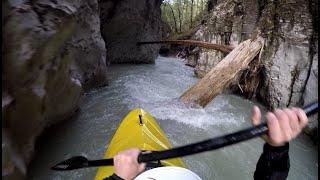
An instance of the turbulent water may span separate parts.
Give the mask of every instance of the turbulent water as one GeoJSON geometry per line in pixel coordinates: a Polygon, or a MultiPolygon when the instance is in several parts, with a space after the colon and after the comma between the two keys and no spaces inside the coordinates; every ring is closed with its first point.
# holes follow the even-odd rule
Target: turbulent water
{"type": "MultiPolygon", "coordinates": [[[[47,130],[45,135],[37,142],[35,157],[29,170],[28,179],[38,180],[43,179],[81,179],[86,180],[94,178],[97,168],[90,168],[64,172],[51,171],[49,167],[69,157],[76,155],[83,155],[91,159],[101,159],[107,147],[121,120],[134,108],[141,108],[147,111],[155,118],[174,146],[183,145],[230,133],[251,126],[249,118],[254,103],[261,107],[264,113],[265,108],[256,102],[249,101],[235,95],[225,93],[216,97],[209,105],[202,109],[189,108],[182,105],[175,99],[195,83],[198,79],[194,76],[192,68],[185,66],[183,61],[178,59],[159,57],[154,65],[129,65],[113,66],[108,69],[108,74],[110,85],[102,89],[88,93],[84,96],[80,106],[81,110],[78,116],[68,121],[47,130]]],[[[196,173],[203,179],[217,179],[221,180],[240,179],[252,179],[256,164],[262,151],[263,142],[259,137],[252,140],[217,150],[183,158],[190,169],[196,173]]],[[[318,179],[318,150],[305,135],[301,135],[290,144],[291,167],[288,179],[294,180],[309,179],[318,179]]]]}

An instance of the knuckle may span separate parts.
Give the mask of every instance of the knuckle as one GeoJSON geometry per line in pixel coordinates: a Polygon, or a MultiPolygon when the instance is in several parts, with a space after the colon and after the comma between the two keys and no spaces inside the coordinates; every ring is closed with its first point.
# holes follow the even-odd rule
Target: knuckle
{"type": "Polygon", "coordinates": [[[285,134],[283,137],[283,141],[285,142],[289,142],[292,138],[292,135],[288,134],[285,134]]]}
{"type": "Polygon", "coordinates": [[[276,114],[280,114],[282,112],[279,108],[275,108],[277,109],[274,109],[274,113],[276,114]]]}
{"type": "Polygon", "coordinates": [[[276,138],[272,139],[272,142],[275,144],[281,144],[282,142],[283,141],[279,138],[276,138]]]}
{"type": "Polygon", "coordinates": [[[133,158],[127,157],[126,156],[124,160],[128,163],[131,164],[133,162],[132,159],[133,158]]]}
{"type": "Polygon", "coordinates": [[[288,114],[291,114],[292,112],[292,110],[288,108],[285,108],[282,110],[288,114]]]}
{"type": "Polygon", "coordinates": [[[298,127],[295,132],[295,134],[299,135],[298,134],[302,131],[302,128],[300,127],[298,127]]]}
{"type": "Polygon", "coordinates": [[[293,139],[295,139],[298,135],[300,133],[293,133],[292,138],[293,139]]]}
{"type": "Polygon", "coordinates": [[[284,120],[288,119],[288,116],[283,110],[277,109],[276,108],[275,112],[278,119],[284,120]]]}
{"type": "Polygon", "coordinates": [[[271,112],[267,112],[265,116],[266,116],[266,119],[271,120],[269,119],[274,119],[275,118],[275,114],[271,112]]]}
{"type": "Polygon", "coordinates": [[[289,142],[291,139],[291,137],[287,136],[285,136],[283,140],[285,141],[283,142],[289,142]]]}
{"type": "Polygon", "coordinates": [[[302,118],[302,120],[300,120],[304,123],[302,124],[305,125],[308,123],[308,118],[302,118]]]}

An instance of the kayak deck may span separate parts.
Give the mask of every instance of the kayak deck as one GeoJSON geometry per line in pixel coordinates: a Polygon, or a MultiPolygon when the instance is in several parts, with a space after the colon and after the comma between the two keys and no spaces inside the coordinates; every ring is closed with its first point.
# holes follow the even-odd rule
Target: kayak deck
{"type": "MultiPolygon", "coordinates": [[[[171,144],[160,127],[154,119],[148,113],[141,109],[135,109],[130,112],[121,123],[112,139],[108,148],[103,158],[106,159],[114,157],[120,151],[135,147],[141,149],[141,150],[158,151],[166,150],[172,148],[171,144]]],[[[94,180],[101,180],[112,175],[114,171],[113,166],[104,166],[99,168],[97,173],[94,180]]],[[[174,159],[161,160],[161,164],[165,166],[176,166],[180,167],[187,168],[186,164],[182,160],[181,158],[172,158],[174,159]]]]}

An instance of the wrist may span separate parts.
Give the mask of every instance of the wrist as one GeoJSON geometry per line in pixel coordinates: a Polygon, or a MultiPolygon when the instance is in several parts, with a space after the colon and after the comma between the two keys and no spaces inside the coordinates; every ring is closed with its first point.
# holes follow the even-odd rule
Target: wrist
{"type": "Polygon", "coordinates": [[[275,146],[268,143],[265,143],[264,146],[264,151],[273,151],[271,152],[281,151],[288,150],[289,148],[289,143],[287,143],[280,145],[275,146]]]}
{"type": "Polygon", "coordinates": [[[111,176],[114,180],[125,180],[123,179],[125,178],[121,177],[115,173],[111,176]]]}
{"type": "Polygon", "coordinates": [[[271,145],[267,143],[265,143],[263,149],[263,153],[265,158],[268,163],[269,168],[271,168],[274,170],[280,171],[291,168],[290,167],[289,152],[289,143],[284,144],[286,145],[276,147],[271,145]]]}

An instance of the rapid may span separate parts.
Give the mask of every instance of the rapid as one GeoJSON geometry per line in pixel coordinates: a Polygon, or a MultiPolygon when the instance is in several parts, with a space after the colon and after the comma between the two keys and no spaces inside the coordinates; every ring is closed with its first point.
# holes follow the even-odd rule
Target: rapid
{"type": "MultiPolygon", "coordinates": [[[[193,108],[184,106],[177,101],[178,97],[198,80],[194,75],[193,68],[184,65],[183,59],[167,58],[159,56],[156,60],[155,65],[112,65],[108,70],[109,86],[84,94],[80,104],[80,112],[73,118],[48,129],[41,137],[36,144],[34,159],[29,167],[27,179],[34,180],[51,179],[55,180],[70,179],[86,180],[93,179],[98,168],[88,168],[70,171],[60,172],[50,170],[50,167],[63,160],[72,156],[80,155],[85,156],[89,159],[101,159],[114,133],[124,117],[133,109],[142,108],[153,116],[174,146],[179,146],[231,133],[251,126],[250,117],[253,105],[258,105],[265,114],[266,108],[255,100],[250,101],[231,93],[226,92],[218,96],[204,108],[193,108]]],[[[190,169],[204,179],[228,180],[233,179],[252,179],[256,164],[262,151],[263,140],[259,138],[251,140],[216,150],[182,158],[184,159],[190,169]]],[[[318,179],[318,148],[303,134],[290,143],[290,158],[291,166],[288,179],[292,180],[311,179],[318,179]]]]}

